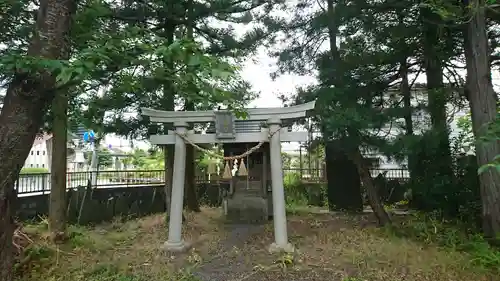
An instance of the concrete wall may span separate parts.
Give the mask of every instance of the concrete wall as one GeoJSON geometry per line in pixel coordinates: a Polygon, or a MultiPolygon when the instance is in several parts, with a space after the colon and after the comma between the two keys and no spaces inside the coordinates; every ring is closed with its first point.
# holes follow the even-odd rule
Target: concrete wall
{"type": "MultiPolygon", "coordinates": [[[[69,222],[81,224],[98,223],[111,220],[116,216],[127,217],[135,217],[142,216],[153,213],[164,212],[165,208],[165,198],[163,190],[163,186],[153,186],[136,187],[131,188],[89,189],[84,188],[74,191],[70,190],[68,193],[68,204],[67,213],[69,222]]],[[[36,220],[48,215],[49,205],[49,194],[41,195],[18,197],[16,216],[19,220],[36,220]]]]}
{"type": "MultiPolygon", "coordinates": [[[[68,219],[70,223],[85,224],[109,221],[118,216],[125,217],[139,217],[154,213],[160,213],[165,212],[165,205],[164,187],[162,183],[158,185],[150,185],[135,187],[107,188],[101,188],[90,190],[83,188],[74,191],[72,190],[68,191],[68,219]]],[[[16,216],[19,220],[38,220],[43,217],[48,216],[49,206],[49,194],[41,194],[39,195],[18,197],[17,201],[16,216]]],[[[198,185],[198,195],[200,200],[200,204],[216,207],[221,205],[221,200],[218,185],[206,183],[198,185]]]]}

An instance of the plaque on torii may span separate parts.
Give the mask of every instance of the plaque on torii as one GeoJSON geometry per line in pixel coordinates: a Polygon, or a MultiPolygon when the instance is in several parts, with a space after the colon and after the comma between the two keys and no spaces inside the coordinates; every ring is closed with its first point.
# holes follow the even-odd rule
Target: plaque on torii
{"type": "Polygon", "coordinates": [[[228,111],[215,111],[215,118],[216,138],[219,139],[235,139],[236,137],[235,126],[234,116],[232,112],[228,111]]]}

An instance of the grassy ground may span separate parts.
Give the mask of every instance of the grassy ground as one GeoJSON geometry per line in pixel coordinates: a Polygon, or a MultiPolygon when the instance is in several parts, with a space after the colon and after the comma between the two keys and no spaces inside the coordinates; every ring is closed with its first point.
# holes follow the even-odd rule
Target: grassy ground
{"type": "Polygon", "coordinates": [[[112,281],[203,280],[196,278],[217,275],[216,280],[260,281],[271,280],[357,281],[364,280],[404,281],[423,280],[442,281],[500,280],[500,274],[475,266],[470,255],[450,250],[446,250],[393,235],[387,230],[375,228],[372,218],[368,216],[347,216],[297,213],[289,215],[289,238],[298,249],[294,255],[270,255],[266,250],[272,240],[272,222],[258,228],[237,242],[230,240],[232,226],[223,225],[219,209],[203,209],[201,214],[188,214],[184,234],[186,240],[195,242],[192,250],[187,254],[176,256],[168,255],[160,249],[166,238],[166,227],[163,215],[155,215],[123,223],[117,222],[92,228],[71,227],[71,239],[64,245],[57,247],[48,245],[45,225],[25,226],[25,231],[34,242],[26,251],[25,258],[17,268],[19,275],[18,280],[34,281],[43,280],[52,281],[61,280],[112,281]]]}

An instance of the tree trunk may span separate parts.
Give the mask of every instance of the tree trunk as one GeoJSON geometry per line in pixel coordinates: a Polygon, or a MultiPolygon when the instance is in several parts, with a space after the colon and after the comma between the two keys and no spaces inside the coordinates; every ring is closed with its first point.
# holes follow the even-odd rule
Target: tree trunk
{"type": "Polygon", "coordinates": [[[67,151],[67,127],[68,91],[59,91],[56,96],[52,104],[53,120],[53,128],[51,160],[51,186],[49,212],[49,227],[51,235],[51,239],[56,242],[65,240],[66,222],[66,199],[67,151]]]}
{"type": "Polygon", "coordinates": [[[363,201],[361,193],[361,184],[360,179],[356,165],[347,156],[345,152],[341,147],[340,142],[328,141],[325,146],[327,177],[327,188],[328,206],[331,211],[335,211],[362,212],[363,208],[363,201]]]}
{"type": "MultiPolygon", "coordinates": [[[[492,87],[489,59],[487,31],[485,15],[485,0],[476,0],[472,3],[473,11],[473,16],[468,23],[465,35],[466,63],[467,67],[468,81],[467,85],[471,110],[472,126],[476,141],[476,154],[478,165],[482,166],[493,161],[493,157],[500,154],[500,142],[497,140],[486,142],[479,141],[486,133],[488,124],[494,122],[498,113],[494,91],[492,87]]],[[[500,174],[497,169],[491,168],[479,175],[480,183],[480,190],[482,202],[483,230],[486,237],[491,238],[495,238],[500,231],[500,174]]]]}
{"type": "Polygon", "coordinates": [[[173,174],[174,150],[172,145],[165,145],[164,148],[165,179],[165,185],[164,187],[165,197],[166,208],[167,218],[170,211],[171,199],[172,186],[173,178],[173,174]]]}
{"type": "Polygon", "coordinates": [[[384,208],[379,196],[378,192],[374,183],[367,165],[365,160],[362,155],[358,149],[350,153],[351,160],[355,163],[362,182],[368,195],[369,203],[375,215],[380,226],[387,225],[391,223],[390,219],[384,208]]]}
{"type": "MultiPolygon", "coordinates": [[[[165,193],[167,221],[168,221],[171,203],[171,197],[173,178],[174,156],[175,145],[167,145],[166,148],[165,155],[166,159],[165,164],[165,193]]],[[[161,103],[162,107],[166,110],[171,111],[175,111],[175,89],[172,84],[172,81],[166,80],[163,86],[163,95],[161,103]]],[[[175,24],[167,19],[164,24],[164,35],[166,42],[169,45],[174,43],[175,24]]],[[[174,66],[173,61],[169,60],[164,60],[164,65],[167,70],[173,70],[174,66]]],[[[164,133],[167,133],[167,129],[173,129],[170,124],[164,124],[164,133]]]]}
{"type": "Polygon", "coordinates": [[[195,152],[194,147],[188,144],[186,148],[186,162],[185,177],[186,199],[186,206],[189,211],[197,212],[201,212],[197,195],[196,189],[195,172],[195,164],[194,160],[195,152]]]}
{"type": "MultiPolygon", "coordinates": [[[[8,87],[0,117],[0,264],[0,281],[12,281],[13,255],[12,237],[14,230],[14,224],[13,215],[15,211],[13,204],[16,198],[14,184],[27,157],[36,135],[42,124],[43,116],[54,96],[55,78],[50,72],[41,71],[37,73],[17,73],[8,87]]],[[[28,49],[28,55],[48,59],[59,59],[65,56],[64,52],[66,43],[64,39],[68,36],[71,18],[76,9],[76,3],[72,0],[49,0],[40,2],[35,30],[28,49]]]]}
{"type": "MultiPolygon", "coordinates": [[[[334,143],[326,142],[326,151],[325,149],[328,183],[328,194],[329,200],[330,208],[341,208],[352,212],[362,210],[362,199],[359,176],[351,160],[345,152],[345,147],[340,147],[346,142],[342,141],[335,141],[334,143]],[[345,173],[342,178],[334,177],[340,170],[333,170],[338,166],[342,166],[345,173]],[[349,183],[346,185],[341,183],[349,183]]],[[[336,73],[341,71],[340,66],[342,62],[339,51],[337,47],[337,37],[339,32],[338,28],[340,18],[337,14],[336,8],[334,0],[327,0],[328,24],[328,28],[330,55],[333,63],[331,75],[328,78],[327,83],[341,89],[344,86],[336,73]]],[[[324,136],[328,135],[325,129],[322,130],[324,136]]]]}
{"type": "MultiPolygon", "coordinates": [[[[193,146],[189,144],[185,144],[187,145],[186,150],[186,161],[185,178],[186,202],[186,206],[189,211],[197,212],[201,212],[198,199],[197,197],[195,171],[195,150],[193,146]]],[[[195,110],[194,104],[186,101],[185,110],[195,110]]]]}
{"type": "MultiPolygon", "coordinates": [[[[404,109],[405,131],[405,135],[410,138],[414,135],[413,122],[412,118],[413,114],[413,110],[411,102],[412,95],[411,93],[411,89],[408,77],[408,71],[407,58],[405,55],[401,62],[400,75],[402,80],[401,83],[401,92],[403,96],[404,109]]],[[[408,169],[410,173],[410,178],[412,178],[412,174],[414,174],[415,168],[415,157],[414,153],[409,153],[407,156],[408,165],[408,169]]]]}
{"type": "Polygon", "coordinates": [[[436,162],[435,173],[441,175],[448,176],[452,174],[452,162],[449,139],[449,131],[447,123],[447,107],[446,109],[448,95],[443,83],[443,67],[442,63],[443,59],[442,54],[440,53],[442,42],[441,34],[439,28],[440,17],[429,8],[426,7],[421,9],[422,21],[424,37],[423,39],[424,51],[424,62],[427,80],[428,107],[431,118],[432,127],[437,136],[436,139],[437,145],[435,151],[436,162]]]}
{"type": "MultiPolygon", "coordinates": [[[[187,206],[188,210],[196,212],[201,212],[198,199],[197,197],[195,173],[195,151],[193,146],[187,143],[186,152],[186,163],[185,178],[186,196],[187,206]]],[[[194,9],[192,6],[192,1],[188,1],[186,14],[187,16],[186,37],[191,40],[194,40],[193,33],[193,26],[194,21],[193,14],[194,9]]],[[[191,111],[195,110],[195,106],[194,102],[185,99],[185,110],[191,111]]],[[[194,92],[198,91],[197,87],[190,78],[187,82],[189,86],[188,87],[194,92]]],[[[194,71],[194,69],[190,69],[192,67],[189,67],[190,71],[194,71]]],[[[190,129],[194,129],[192,125],[190,129]]]]}

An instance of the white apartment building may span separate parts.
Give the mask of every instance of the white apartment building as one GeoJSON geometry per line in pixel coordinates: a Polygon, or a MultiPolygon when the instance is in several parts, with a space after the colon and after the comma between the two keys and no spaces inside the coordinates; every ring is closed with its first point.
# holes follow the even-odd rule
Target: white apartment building
{"type": "MultiPolygon", "coordinates": [[[[51,159],[51,148],[52,134],[45,134],[37,137],[35,140],[28,156],[24,164],[23,168],[40,168],[45,169],[50,173],[51,159]]],[[[69,140],[67,148],[70,148],[67,157],[67,168],[68,172],[87,171],[89,168],[89,164],[84,155],[84,151],[89,148],[83,148],[73,142],[77,140],[69,140]]],[[[133,165],[125,165],[122,160],[122,158],[128,155],[125,151],[128,147],[115,148],[108,145],[104,145],[100,146],[109,150],[112,156],[113,162],[112,167],[106,167],[108,168],[118,170],[122,170],[128,168],[132,169],[133,165]]]]}
{"type": "MultiPolygon", "coordinates": [[[[467,107],[458,110],[452,105],[448,103],[447,108],[448,121],[450,133],[450,140],[458,135],[459,131],[457,124],[459,118],[464,116],[469,112],[467,107]]],[[[424,109],[414,110],[412,118],[414,128],[414,134],[418,135],[430,128],[430,114],[424,109]]],[[[406,160],[401,163],[387,157],[375,151],[370,151],[370,157],[374,157],[379,159],[378,164],[380,169],[399,169],[407,165],[406,160]]],[[[412,90],[412,97],[411,102],[412,106],[417,107],[418,105],[427,104],[427,95],[425,85],[416,85],[412,90]]],[[[402,118],[384,127],[379,133],[387,137],[388,138],[395,137],[403,133],[402,124],[404,124],[404,119],[402,118]]],[[[400,88],[394,88],[389,90],[389,99],[394,98],[397,100],[402,99],[399,97],[400,93],[400,88]],[[392,91],[395,95],[390,95],[392,91]]]]}
{"type": "MultiPolygon", "coordinates": [[[[51,148],[52,134],[43,134],[42,136],[38,136],[35,140],[33,144],[29,154],[25,161],[23,168],[38,168],[47,169],[50,173],[51,167],[51,148]]],[[[79,149],[70,141],[68,144],[68,148],[72,148],[74,153],[68,153],[67,158],[67,165],[68,171],[79,171],[84,169],[85,164],[85,160],[83,155],[83,151],[79,149]]]]}
{"type": "Polygon", "coordinates": [[[53,136],[49,134],[45,134],[40,137],[37,137],[34,142],[29,154],[24,164],[23,168],[44,168],[50,171],[50,158],[48,154],[47,144],[47,140],[50,140],[53,136]]]}

